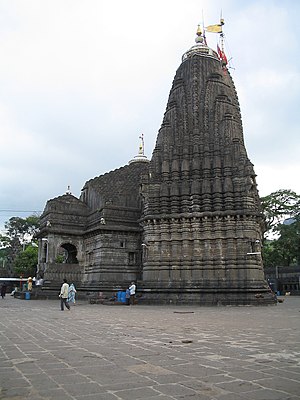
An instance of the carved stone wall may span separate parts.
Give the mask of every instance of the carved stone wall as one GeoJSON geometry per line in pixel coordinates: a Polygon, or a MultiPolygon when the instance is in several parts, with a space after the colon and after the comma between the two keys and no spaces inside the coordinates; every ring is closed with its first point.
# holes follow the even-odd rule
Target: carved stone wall
{"type": "Polygon", "coordinates": [[[63,279],[67,279],[68,283],[74,283],[76,287],[80,286],[82,281],[83,273],[82,267],[78,264],[48,263],[44,275],[44,280],[47,286],[47,282],[51,282],[51,285],[56,287],[62,285],[63,279]]]}
{"type": "Polygon", "coordinates": [[[157,302],[220,304],[254,304],[263,297],[266,302],[274,302],[265,279],[260,252],[262,217],[253,166],[248,158],[244,144],[240,109],[234,85],[227,69],[222,68],[220,61],[213,55],[207,56],[196,50],[184,59],[175,76],[163,121],[150,164],[149,178],[143,181],[142,194],[144,198],[143,229],[143,241],[148,245],[143,264],[143,286],[145,290],[144,301],[157,302]]]}
{"type": "Polygon", "coordinates": [[[118,285],[122,285],[126,288],[127,283],[132,280],[135,280],[141,277],[141,269],[140,232],[104,231],[99,235],[92,235],[85,240],[85,249],[84,272],[83,285],[89,287],[100,283],[107,286],[110,282],[118,285]]]}
{"type": "Polygon", "coordinates": [[[41,219],[41,231],[39,235],[39,266],[38,273],[44,276],[45,281],[49,288],[54,287],[65,277],[78,278],[80,273],[80,290],[104,290],[111,291],[118,287],[127,287],[129,282],[141,278],[142,263],[141,250],[141,227],[139,223],[142,211],[142,199],[140,195],[140,188],[141,176],[148,172],[148,163],[141,162],[134,163],[88,181],[83,188],[80,199],[68,194],[56,198],[48,201],[41,219]],[[72,250],[73,254],[61,263],[57,263],[58,256],[63,249],[67,253],[72,250]],[[73,264],[67,261],[74,259],[75,255],[77,261],[76,272],[72,272],[73,264]]]}

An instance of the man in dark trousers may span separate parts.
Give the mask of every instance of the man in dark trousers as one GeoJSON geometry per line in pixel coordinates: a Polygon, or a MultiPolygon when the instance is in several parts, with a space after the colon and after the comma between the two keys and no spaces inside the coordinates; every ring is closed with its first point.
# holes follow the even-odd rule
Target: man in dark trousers
{"type": "Polygon", "coordinates": [[[133,281],[129,287],[130,295],[130,304],[133,305],[134,305],[135,301],[136,286],[134,282],[133,281]]]}
{"type": "Polygon", "coordinates": [[[1,290],[1,295],[2,299],[4,299],[6,294],[6,291],[7,287],[5,281],[2,285],[1,290]]]}
{"type": "Polygon", "coordinates": [[[61,311],[64,311],[64,304],[69,311],[70,309],[70,307],[67,300],[68,300],[69,284],[68,284],[66,279],[63,279],[63,283],[61,287],[60,295],[59,296],[61,300],[61,311]]]}

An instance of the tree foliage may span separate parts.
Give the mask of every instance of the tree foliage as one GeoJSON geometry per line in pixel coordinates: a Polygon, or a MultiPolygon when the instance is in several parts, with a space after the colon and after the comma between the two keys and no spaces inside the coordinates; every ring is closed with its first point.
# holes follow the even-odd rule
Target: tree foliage
{"type": "Polygon", "coordinates": [[[275,247],[281,259],[281,265],[286,266],[294,265],[299,264],[300,260],[300,223],[298,219],[295,219],[295,221],[289,224],[280,224],[277,228],[278,234],[279,232],[279,237],[275,244],[275,247]]]}
{"type": "Polygon", "coordinates": [[[0,246],[5,248],[9,246],[10,245],[10,241],[11,239],[6,235],[4,235],[0,234],[0,246]]]}
{"type": "Polygon", "coordinates": [[[21,241],[23,241],[25,237],[25,235],[29,236],[33,236],[38,230],[39,228],[40,220],[38,216],[32,215],[24,219],[20,217],[14,217],[10,218],[8,222],[5,223],[6,235],[9,239],[17,238],[21,241]]]}
{"type": "Polygon", "coordinates": [[[7,276],[7,272],[6,265],[7,261],[8,249],[6,248],[0,248],[0,277],[4,277],[7,276]]]}
{"type": "Polygon", "coordinates": [[[266,238],[264,241],[262,252],[265,266],[269,267],[282,266],[300,265],[300,196],[291,190],[279,190],[261,198],[262,205],[266,221],[267,229],[265,233],[266,238]]]}
{"type": "Polygon", "coordinates": [[[38,258],[38,248],[31,245],[28,245],[23,251],[19,253],[14,262],[14,268],[15,272],[19,275],[28,276],[34,276],[35,274],[38,258]]]}
{"type": "Polygon", "coordinates": [[[39,217],[35,215],[32,215],[26,218],[14,217],[10,218],[8,222],[5,223],[5,234],[0,236],[0,245],[7,250],[6,255],[6,264],[9,270],[13,272],[13,275],[19,275],[19,271],[31,271],[32,275],[32,266],[36,267],[38,259],[37,251],[35,248],[30,254],[30,250],[28,250],[29,254],[25,250],[26,245],[32,243],[33,237],[38,230],[40,221],[39,217]]]}
{"type": "Polygon", "coordinates": [[[265,268],[266,267],[276,267],[277,264],[278,266],[278,259],[279,259],[278,255],[277,250],[275,247],[276,240],[270,240],[266,239],[264,242],[262,249],[262,256],[265,268]]]}
{"type": "Polygon", "coordinates": [[[264,215],[266,219],[266,233],[270,233],[277,229],[278,225],[282,223],[285,219],[292,218],[296,218],[300,211],[300,196],[293,191],[285,189],[281,189],[266,196],[261,198],[261,202],[264,215]]]}

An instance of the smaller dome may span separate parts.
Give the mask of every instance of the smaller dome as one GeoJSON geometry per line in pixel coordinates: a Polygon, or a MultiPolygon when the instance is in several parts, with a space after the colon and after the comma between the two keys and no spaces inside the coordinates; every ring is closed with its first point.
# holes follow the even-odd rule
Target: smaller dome
{"type": "Polygon", "coordinates": [[[139,154],[137,155],[131,160],[130,160],[128,164],[134,163],[137,162],[144,162],[149,163],[150,161],[147,157],[147,156],[139,154]]]}
{"type": "Polygon", "coordinates": [[[137,155],[131,160],[130,160],[128,164],[139,162],[145,162],[149,163],[150,161],[144,154],[144,137],[142,133],[141,136],[139,138],[141,141],[139,146],[139,150],[138,155],[137,155]]]}
{"type": "Polygon", "coordinates": [[[205,37],[203,37],[202,32],[200,25],[198,25],[198,28],[196,34],[197,35],[195,39],[196,45],[192,46],[188,51],[184,53],[182,57],[182,61],[184,61],[189,58],[196,54],[202,56],[212,57],[218,59],[218,56],[216,52],[209,47],[207,45],[205,37]]]}

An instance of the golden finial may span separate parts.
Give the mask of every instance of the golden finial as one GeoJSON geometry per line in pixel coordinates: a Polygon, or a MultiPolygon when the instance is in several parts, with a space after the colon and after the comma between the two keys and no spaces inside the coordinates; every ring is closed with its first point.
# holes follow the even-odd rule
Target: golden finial
{"type": "Polygon", "coordinates": [[[137,162],[145,162],[149,163],[150,162],[144,154],[144,136],[142,133],[139,137],[140,141],[138,155],[136,155],[133,159],[129,161],[129,164],[137,162]]]}
{"type": "Polygon", "coordinates": [[[197,32],[196,31],[197,36],[195,40],[196,43],[201,43],[203,42],[202,31],[200,25],[198,25],[197,32]]]}

